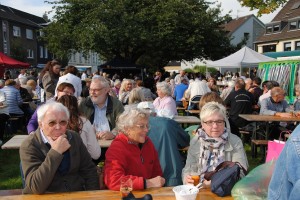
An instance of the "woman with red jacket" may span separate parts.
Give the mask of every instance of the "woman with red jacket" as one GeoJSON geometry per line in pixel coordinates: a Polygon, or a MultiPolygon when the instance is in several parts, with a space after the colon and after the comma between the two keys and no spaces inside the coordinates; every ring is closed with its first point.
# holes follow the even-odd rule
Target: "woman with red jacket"
{"type": "Polygon", "coordinates": [[[112,190],[120,190],[120,180],[124,178],[130,178],[133,183],[133,190],[141,190],[146,188],[161,187],[165,184],[165,180],[162,176],[162,172],[157,152],[152,142],[148,136],[147,138],[147,133],[150,128],[149,125],[149,114],[140,109],[135,108],[125,110],[119,117],[117,121],[117,126],[119,133],[116,137],[107,151],[104,170],[104,181],[108,188],[112,190]]]}

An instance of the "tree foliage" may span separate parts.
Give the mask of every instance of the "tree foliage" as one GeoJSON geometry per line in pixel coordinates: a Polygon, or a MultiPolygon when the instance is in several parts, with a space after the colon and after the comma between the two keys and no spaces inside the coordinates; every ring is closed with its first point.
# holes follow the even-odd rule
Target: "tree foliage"
{"type": "Polygon", "coordinates": [[[45,39],[49,44],[48,49],[57,55],[65,56],[69,54],[70,49],[86,52],[91,49],[99,53],[104,59],[108,60],[116,56],[120,56],[133,62],[139,64],[148,64],[148,66],[163,66],[170,60],[191,60],[198,57],[214,59],[219,59],[233,52],[230,42],[220,27],[226,19],[220,15],[220,7],[210,8],[210,5],[204,0],[141,0],[137,1],[127,0],[60,0],[53,2],[56,13],[51,24],[45,28],[45,39]]]}
{"type": "Polygon", "coordinates": [[[288,0],[239,0],[240,4],[243,6],[249,7],[251,10],[258,9],[258,16],[260,16],[263,14],[268,14],[273,12],[279,7],[284,5],[288,0]]]}

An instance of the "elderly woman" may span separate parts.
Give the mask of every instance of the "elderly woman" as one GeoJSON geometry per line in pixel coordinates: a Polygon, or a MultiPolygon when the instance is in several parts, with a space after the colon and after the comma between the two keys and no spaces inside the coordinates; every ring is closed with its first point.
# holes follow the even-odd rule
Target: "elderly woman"
{"type": "MultiPolygon", "coordinates": [[[[237,136],[232,134],[225,127],[225,120],[228,125],[228,121],[226,118],[226,110],[224,106],[215,102],[211,102],[206,104],[202,107],[200,115],[202,127],[203,128],[199,129],[194,138],[191,140],[186,162],[186,164],[182,172],[182,176],[184,184],[191,183],[195,183],[191,176],[190,169],[192,165],[198,165],[198,173],[200,176],[202,182],[203,180],[205,185],[210,185],[210,182],[203,179],[204,177],[204,173],[212,171],[221,163],[225,161],[239,162],[246,170],[248,166],[247,159],[241,139],[237,136]]],[[[245,176],[242,172],[240,176],[245,176]]]]}
{"type": "Polygon", "coordinates": [[[158,112],[161,110],[168,110],[170,115],[177,115],[176,103],[174,99],[171,97],[172,93],[171,94],[171,89],[168,83],[164,82],[159,82],[156,84],[158,97],[154,100],[153,104],[155,108],[157,111],[158,112]]]}
{"type": "Polygon", "coordinates": [[[131,90],[132,90],[133,86],[133,80],[131,79],[124,79],[122,82],[121,87],[119,91],[119,99],[123,104],[124,105],[128,104],[129,95],[131,90]]]}
{"type": "Polygon", "coordinates": [[[165,184],[165,180],[162,176],[162,170],[159,161],[158,155],[152,142],[147,136],[147,132],[149,131],[149,114],[142,110],[137,108],[125,110],[118,118],[117,122],[117,126],[119,133],[114,140],[106,152],[106,156],[104,172],[104,181],[108,188],[112,190],[120,190],[120,180],[124,178],[130,178],[133,183],[133,190],[141,190],[146,188],[161,187],[165,184]]]}

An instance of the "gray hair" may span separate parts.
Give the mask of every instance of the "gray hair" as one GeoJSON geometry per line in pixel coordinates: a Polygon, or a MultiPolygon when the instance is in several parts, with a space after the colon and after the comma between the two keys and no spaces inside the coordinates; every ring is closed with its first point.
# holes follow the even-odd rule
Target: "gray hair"
{"type": "Polygon", "coordinates": [[[139,103],[145,100],[144,94],[141,88],[135,88],[131,90],[129,94],[128,100],[128,104],[130,104],[139,103]]]}
{"type": "Polygon", "coordinates": [[[163,93],[169,96],[171,96],[171,89],[170,85],[166,82],[158,82],[156,85],[157,89],[160,89],[162,92],[163,93]]]}
{"type": "Polygon", "coordinates": [[[205,104],[201,109],[200,116],[201,122],[205,121],[206,118],[216,113],[218,113],[222,115],[225,121],[226,119],[226,109],[222,104],[215,102],[209,102],[205,104]]]}
{"type": "Polygon", "coordinates": [[[20,78],[19,79],[21,85],[26,85],[28,80],[26,77],[22,77],[20,78]]]}
{"type": "Polygon", "coordinates": [[[92,78],[92,82],[96,82],[99,81],[103,87],[108,88],[110,87],[110,84],[104,77],[100,76],[95,76],[92,78]]]}
{"type": "Polygon", "coordinates": [[[114,87],[115,86],[121,83],[122,82],[118,79],[116,79],[114,83],[114,87]]]}
{"type": "Polygon", "coordinates": [[[138,119],[145,119],[149,120],[149,113],[148,113],[142,109],[136,108],[132,108],[134,109],[127,109],[120,115],[119,116],[117,120],[116,124],[118,131],[122,131],[121,132],[126,134],[125,128],[131,127],[135,124],[138,119]]]}
{"type": "Polygon", "coordinates": [[[52,102],[51,102],[44,104],[38,108],[37,113],[38,118],[38,122],[41,122],[44,118],[46,113],[50,110],[60,112],[64,112],[69,120],[70,116],[69,110],[62,104],[54,101],[52,102]]]}

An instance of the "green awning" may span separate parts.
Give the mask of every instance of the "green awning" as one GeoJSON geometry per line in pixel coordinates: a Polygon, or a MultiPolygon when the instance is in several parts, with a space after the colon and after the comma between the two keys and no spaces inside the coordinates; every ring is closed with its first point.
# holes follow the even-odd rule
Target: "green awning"
{"type": "Polygon", "coordinates": [[[268,56],[273,58],[282,57],[287,57],[296,56],[300,56],[300,50],[293,50],[295,51],[291,51],[275,52],[267,52],[263,54],[266,56],[268,56]]]}

